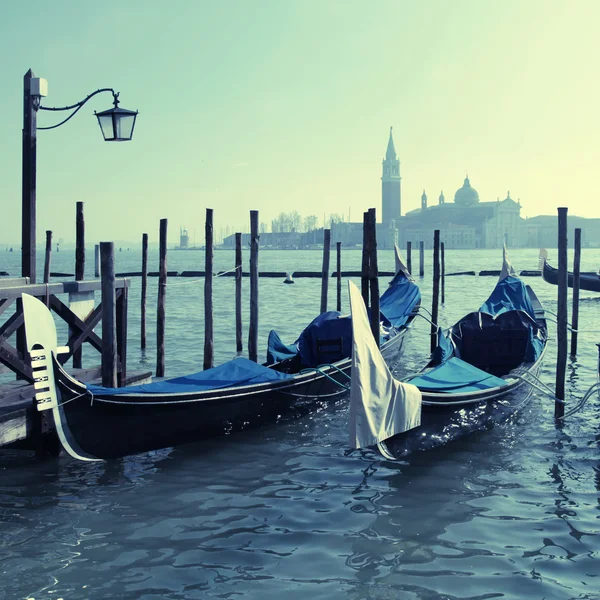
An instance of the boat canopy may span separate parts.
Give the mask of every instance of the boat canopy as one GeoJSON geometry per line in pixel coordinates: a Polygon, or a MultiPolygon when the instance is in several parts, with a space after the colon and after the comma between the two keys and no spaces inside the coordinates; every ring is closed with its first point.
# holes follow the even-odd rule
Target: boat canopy
{"type": "Polygon", "coordinates": [[[491,295],[481,307],[479,311],[493,316],[497,316],[505,312],[516,310],[523,311],[534,320],[535,314],[526,285],[517,277],[513,276],[509,276],[498,282],[491,295]]]}
{"type": "Polygon", "coordinates": [[[87,389],[95,395],[110,396],[141,394],[159,395],[166,394],[180,394],[244,386],[277,381],[291,378],[292,375],[284,374],[244,358],[239,357],[210,369],[193,374],[151,383],[121,388],[110,388],[94,385],[87,385],[87,389]]]}
{"type": "MultiPolygon", "coordinates": [[[[534,362],[541,356],[544,346],[544,339],[535,318],[535,314],[527,288],[518,277],[509,276],[499,281],[488,299],[477,312],[469,313],[444,333],[438,329],[438,345],[434,352],[430,366],[436,367],[456,357],[483,371],[499,376],[506,375],[512,369],[524,362],[534,362]]],[[[469,384],[467,378],[464,383],[469,384]]]]}
{"type": "MultiPolygon", "coordinates": [[[[298,356],[303,366],[312,367],[327,363],[333,363],[351,356],[352,344],[352,328],[351,317],[335,311],[328,311],[315,318],[302,332],[293,345],[286,345],[275,330],[271,331],[268,338],[267,363],[268,365],[298,356]]],[[[396,328],[404,326],[421,297],[418,286],[405,275],[401,270],[395,276],[380,300],[380,320],[383,327],[382,336],[386,337],[396,328]]]]}

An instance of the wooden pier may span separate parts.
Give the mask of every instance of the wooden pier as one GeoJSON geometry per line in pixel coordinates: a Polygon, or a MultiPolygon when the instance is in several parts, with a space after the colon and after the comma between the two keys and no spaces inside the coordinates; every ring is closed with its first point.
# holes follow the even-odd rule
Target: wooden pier
{"type": "MultiPolygon", "coordinates": [[[[115,340],[104,340],[93,331],[101,321],[104,309],[102,302],[96,303],[95,296],[104,283],[100,280],[77,281],[43,284],[30,284],[28,278],[0,279],[0,315],[11,313],[0,327],[0,374],[14,373],[17,379],[0,385],[0,447],[17,443],[21,446],[40,450],[40,440],[53,429],[53,425],[46,415],[37,411],[34,405],[33,373],[25,346],[23,309],[20,299],[23,292],[42,300],[65,324],[68,338],[65,344],[71,351],[58,357],[61,364],[65,364],[86,343],[101,354],[105,346],[114,344],[116,348],[115,377],[121,385],[150,382],[151,372],[128,373],[126,363],[127,313],[127,294],[129,279],[114,280],[115,298],[114,310],[116,319],[115,340]]],[[[100,383],[102,370],[101,364],[84,368],[70,369],[69,373],[81,381],[100,383]]]]}

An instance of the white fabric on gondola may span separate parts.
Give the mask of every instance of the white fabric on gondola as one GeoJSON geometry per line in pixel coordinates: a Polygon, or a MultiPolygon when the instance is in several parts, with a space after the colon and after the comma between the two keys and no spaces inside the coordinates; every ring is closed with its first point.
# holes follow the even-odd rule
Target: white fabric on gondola
{"type": "Polygon", "coordinates": [[[516,277],[516,273],[508,257],[506,246],[504,243],[503,248],[503,262],[501,272],[499,278],[499,282],[506,278],[510,276],[516,277]]]}
{"type": "Polygon", "coordinates": [[[353,342],[350,403],[350,447],[357,448],[372,446],[391,437],[420,425],[421,419],[421,393],[416,386],[399,382],[391,374],[372,335],[365,305],[359,289],[349,280],[349,293],[352,318],[353,342]]]}
{"type": "Polygon", "coordinates": [[[394,247],[395,251],[395,272],[397,275],[400,271],[404,273],[408,279],[412,281],[414,280],[410,272],[407,267],[399,247],[395,243],[394,247]]]}

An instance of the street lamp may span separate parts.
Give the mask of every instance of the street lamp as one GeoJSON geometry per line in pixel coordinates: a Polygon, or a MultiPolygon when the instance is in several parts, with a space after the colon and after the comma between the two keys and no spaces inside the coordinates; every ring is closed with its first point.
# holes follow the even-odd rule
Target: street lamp
{"type": "Polygon", "coordinates": [[[119,95],[111,88],[98,89],[79,102],[66,107],[47,107],[41,105],[41,99],[47,96],[47,83],[44,79],[36,78],[31,69],[24,75],[24,110],[22,156],[22,277],[29,277],[33,284],[36,278],[36,195],[37,131],[54,129],[66,123],[95,95],[110,91],[113,95],[113,108],[96,114],[105,141],[131,141],[138,112],[120,108],[118,99],[119,95]],[[65,119],[54,125],[47,127],[37,127],[37,110],[58,111],[73,111],[65,119]]]}

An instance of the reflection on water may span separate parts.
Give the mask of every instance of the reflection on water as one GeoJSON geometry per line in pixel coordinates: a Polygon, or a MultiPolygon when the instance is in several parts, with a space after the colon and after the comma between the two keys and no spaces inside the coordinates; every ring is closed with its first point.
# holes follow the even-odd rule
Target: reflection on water
{"type": "MultiPolygon", "coordinates": [[[[427,452],[390,463],[371,451],[350,451],[347,446],[347,411],[343,401],[307,416],[248,432],[100,464],[82,464],[65,457],[40,463],[20,454],[3,454],[0,460],[0,598],[128,599],[275,598],[436,598],[600,598],[598,581],[600,544],[600,402],[597,396],[559,428],[554,425],[552,402],[536,394],[524,412],[514,421],[427,452]]],[[[299,281],[295,287],[261,282],[262,319],[261,336],[276,324],[290,341],[319,305],[319,283],[299,281]]],[[[175,283],[167,295],[171,333],[167,373],[177,375],[201,365],[201,309],[198,297],[175,291],[175,283]]],[[[469,278],[469,295],[464,294],[464,278],[448,278],[441,320],[448,324],[481,303],[494,284],[493,278],[469,278]]],[[[596,379],[597,333],[580,335],[580,355],[568,365],[568,403],[574,403],[596,379]]],[[[428,323],[418,324],[395,371],[401,374],[422,365],[428,345],[428,323]]],[[[490,266],[491,252],[470,256],[447,252],[450,270],[490,266]]],[[[232,354],[234,335],[223,316],[217,316],[220,361],[232,354]]],[[[555,311],[557,291],[538,279],[530,280],[541,299],[555,311]]],[[[597,301],[583,301],[580,321],[590,329],[598,319],[597,301]]],[[[510,257],[518,268],[534,268],[536,251],[523,251],[510,257]]],[[[231,282],[215,289],[224,315],[233,301],[231,282]]],[[[552,343],[540,377],[553,386],[555,350],[552,343]]],[[[279,257],[279,270],[293,270],[301,254],[291,252],[279,257]]],[[[130,366],[154,359],[151,347],[146,358],[130,343],[130,366]]],[[[430,283],[422,280],[424,303],[430,302],[430,283]]],[[[132,300],[132,336],[139,322],[132,300]]]]}

